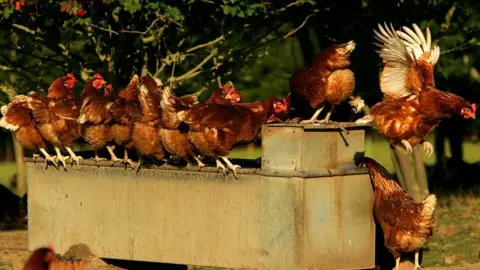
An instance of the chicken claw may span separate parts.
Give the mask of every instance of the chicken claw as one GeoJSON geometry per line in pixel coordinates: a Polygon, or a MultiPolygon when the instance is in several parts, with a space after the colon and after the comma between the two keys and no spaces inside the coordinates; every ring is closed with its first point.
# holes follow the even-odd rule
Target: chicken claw
{"type": "Polygon", "coordinates": [[[224,176],[226,176],[226,169],[225,167],[218,158],[215,158],[216,162],[217,173],[219,172],[217,171],[221,168],[223,171],[224,176]]]}
{"type": "Polygon", "coordinates": [[[104,158],[100,158],[98,155],[97,151],[95,149],[94,153],[95,151],[95,157],[91,159],[95,160],[95,161],[99,167],[100,164],[100,161],[105,161],[108,159],[104,158]]]}
{"type": "Polygon", "coordinates": [[[434,149],[433,151],[433,146],[430,142],[426,141],[422,141],[421,144],[423,145],[425,153],[426,153],[429,158],[433,153],[434,149]]]}
{"type": "Polygon", "coordinates": [[[415,253],[415,261],[414,270],[421,269],[421,267],[419,263],[419,253],[418,249],[415,253]]]}
{"type": "Polygon", "coordinates": [[[238,179],[236,171],[237,168],[241,168],[241,166],[239,165],[235,165],[231,163],[228,159],[229,158],[224,157],[220,157],[227,165],[228,168],[233,171],[235,179],[238,179]]]}
{"type": "Polygon", "coordinates": [[[69,152],[70,156],[71,157],[67,157],[67,159],[71,159],[71,164],[73,165],[74,161],[77,165],[78,170],[80,170],[79,160],[84,158],[80,156],[77,156],[70,147],[65,147],[68,152],[69,152]]]}
{"type": "Polygon", "coordinates": [[[62,164],[65,169],[66,171],[67,169],[65,161],[67,158],[68,157],[63,156],[61,153],[60,149],[58,147],[54,147],[57,154],[56,159],[57,160],[59,160],[62,164]]]}
{"type": "Polygon", "coordinates": [[[299,123],[322,123],[321,121],[323,120],[317,120],[317,119],[319,115],[323,109],[325,107],[321,107],[323,108],[318,109],[314,114],[309,120],[304,120],[299,123]]]}
{"type": "Polygon", "coordinates": [[[112,165],[119,162],[125,163],[125,161],[124,160],[117,157],[113,151],[115,148],[115,146],[106,146],[106,148],[108,151],[111,157],[112,165]]]}
{"type": "Polygon", "coordinates": [[[46,169],[48,165],[48,161],[52,162],[56,169],[57,168],[58,170],[58,165],[56,161],[55,162],[56,156],[50,156],[46,151],[44,148],[40,148],[41,153],[45,156],[45,169],[46,169]]]}
{"type": "Polygon", "coordinates": [[[397,258],[396,259],[396,263],[395,270],[399,270],[400,261],[400,257],[399,257],[397,258]]]}
{"type": "Polygon", "coordinates": [[[410,143],[406,140],[402,140],[401,142],[403,146],[404,146],[406,151],[409,156],[412,154],[413,150],[413,149],[410,143]]]}
{"type": "Polygon", "coordinates": [[[204,168],[206,166],[198,157],[194,156],[194,158],[197,162],[197,165],[199,168],[200,169],[204,168]]]}

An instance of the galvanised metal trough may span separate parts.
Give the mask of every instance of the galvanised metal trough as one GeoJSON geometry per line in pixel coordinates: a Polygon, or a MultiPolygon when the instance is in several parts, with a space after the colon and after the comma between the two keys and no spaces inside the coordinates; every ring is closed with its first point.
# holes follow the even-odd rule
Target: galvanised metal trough
{"type": "Polygon", "coordinates": [[[144,168],[138,172],[105,162],[98,166],[91,160],[84,160],[80,171],[73,166],[66,171],[49,167],[46,171],[43,164],[27,159],[29,234],[29,250],[52,243],[58,252],[63,253],[74,244],[86,243],[95,255],[103,258],[250,269],[362,269],[374,267],[375,227],[372,214],[373,194],[367,169],[355,167],[353,159],[355,153],[364,151],[365,127],[349,123],[342,126],[350,132],[341,134],[335,125],[297,125],[277,124],[265,125],[262,130],[262,152],[261,167],[239,169],[238,181],[231,174],[225,177],[214,168],[206,167],[200,173],[196,167],[180,168],[171,166],[144,168]]]}

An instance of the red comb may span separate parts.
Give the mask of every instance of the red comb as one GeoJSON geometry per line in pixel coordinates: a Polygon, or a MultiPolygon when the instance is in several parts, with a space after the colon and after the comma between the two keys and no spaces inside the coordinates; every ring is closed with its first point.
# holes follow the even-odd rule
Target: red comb
{"type": "Polygon", "coordinates": [[[99,79],[103,80],[104,79],[102,75],[98,73],[96,73],[95,76],[98,80],[99,79]]]}
{"type": "Polygon", "coordinates": [[[476,111],[476,104],[475,103],[471,105],[473,112],[474,114],[476,111]]]}
{"type": "Polygon", "coordinates": [[[110,84],[108,84],[105,88],[108,90],[112,89],[112,85],[110,84]]]}
{"type": "Polygon", "coordinates": [[[72,73],[68,73],[67,76],[68,78],[75,79],[75,77],[72,73]]]}
{"type": "Polygon", "coordinates": [[[50,250],[53,250],[53,245],[54,244],[50,243],[49,242],[48,247],[50,250]]]}

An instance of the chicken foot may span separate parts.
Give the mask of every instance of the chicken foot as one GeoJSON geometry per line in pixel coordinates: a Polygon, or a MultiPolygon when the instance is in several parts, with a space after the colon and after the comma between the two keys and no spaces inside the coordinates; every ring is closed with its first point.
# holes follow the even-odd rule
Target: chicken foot
{"type": "Polygon", "coordinates": [[[109,153],[111,157],[111,160],[113,163],[114,164],[118,162],[123,162],[124,160],[117,157],[113,151],[115,148],[115,146],[111,145],[113,146],[108,145],[107,147],[106,145],[106,148],[109,153]]]}
{"type": "Polygon", "coordinates": [[[421,269],[421,267],[419,263],[419,253],[418,249],[415,253],[415,261],[414,270],[421,269]]]}
{"type": "Polygon", "coordinates": [[[200,169],[204,168],[206,166],[198,157],[194,155],[194,159],[197,161],[197,165],[199,168],[200,169]]]}
{"type": "Polygon", "coordinates": [[[100,161],[104,161],[108,160],[106,158],[102,158],[98,156],[98,150],[94,150],[95,156],[94,158],[90,158],[92,159],[96,162],[98,166],[100,165],[100,161]]]}
{"type": "Polygon", "coordinates": [[[84,158],[80,156],[78,156],[76,155],[73,150],[69,147],[65,147],[68,152],[70,155],[71,156],[66,158],[69,159],[71,159],[71,164],[73,165],[74,161],[77,165],[77,168],[80,170],[79,160],[84,158]]]}
{"type": "Polygon", "coordinates": [[[407,155],[411,156],[413,152],[413,149],[410,143],[406,140],[402,140],[401,142],[403,146],[404,146],[407,153],[407,155]]]}
{"type": "MultiPolygon", "coordinates": [[[[40,152],[45,156],[45,169],[46,169],[48,165],[48,161],[52,162],[56,169],[57,168],[58,170],[58,164],[54,159],[57,157],[55,156],[50,156],[48,153],[44,148],[39,148],[40,152]]],[[[35,161],[35,156],[34,159],[35,161]]],[[[39,156],[38,154],[37,156],[39,156]]]]}
{"type": "Polygon", "coordinates": [[[419,143],[421,143],[423,145],[425,153],[426,153],[429,158],[433,153],[434,151],[433,146],[430,142],[423,140],[419,143]]]}
{"type": "Polygon", "coordinates": [[[223,170],[223,172],[222,170],[224,176],[226,176],[226,169],[225,167],[218,158],[215,158],[216,162],[217,174],[220,168],[223,170]]]}
{"type": "Polygon", "coordinates": [[[235,165],[230,162],[227,157],[220,157],[227,165],[228,168],[233,171],[235,179],[239,179],[237,177],[236,169],[238,168],[242,168],[241,167],[240,165],[235,165]]]}
{"type": "Polygon", "coordinates": [[[55,159],[60,161],[65,169],[65,170],[67,169],[66,164],[66,162],[65,162],[68,157],[63,156],[61,153],[60,149],[58,147],[54,147],[55,151],[57,155],[55,159]]]}
{"type": "Polygon", "coordinates": [[[400,260],[400,255],[397,259],[396,257],[396,263],[395,270],[399,270],[400,260]]]}
{"type": "Polygon", "coordinates": [[[299,123],[303,123],[308,124],[311,123],[321,123],[320,120],[317,119],[319,115],[322,111],[325,108],[323,107],[319,109],[314,113],[314,115],[308,120],[304,120],[299,123]]]}

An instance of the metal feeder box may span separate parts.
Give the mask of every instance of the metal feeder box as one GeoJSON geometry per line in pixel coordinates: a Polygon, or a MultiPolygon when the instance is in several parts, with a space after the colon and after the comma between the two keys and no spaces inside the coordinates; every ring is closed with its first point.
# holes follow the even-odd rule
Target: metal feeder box
{"type": "Polygon", "coordinates": [[[372,214],[373,194],[367,170],[353,166],[354,153],[364,151],[364,126],[344,125],[350,133],[341,135],[337,127],[328,125],[313,126],[272,124],[262,127],[262,168],[240,168],[238,181],[231,174],[225,177],[214,168],[208,167],[199,172],[197,168],[155,167],[141,169],[138,174],[119,165],[111,166],[111,162],[105,162],[99,167],[90,160],[84,160],[80,171],[74,166],[68,166],[68,171],[51,167],[45,170],[41,161],[36,164],[27,158],[29,234],[29,250],[52,243],[58,253],[65,253],[73,244],[86,243],[95,255],[104,258],[222,267],[237,269],[362,269],[374,267],[375,227],[372,214]]]}

